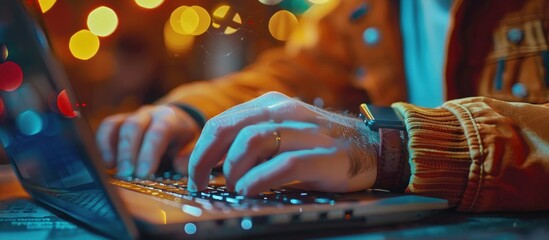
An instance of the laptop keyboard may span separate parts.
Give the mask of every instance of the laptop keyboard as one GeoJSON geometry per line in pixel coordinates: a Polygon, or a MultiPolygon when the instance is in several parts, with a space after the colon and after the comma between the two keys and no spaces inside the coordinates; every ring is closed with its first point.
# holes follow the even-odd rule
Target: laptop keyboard
{"type": "Polygon", "coordinates": [[[87,210],[95,213],[102,217],[114,217],[112,210],[108,202],[105,198],[104,192],[97,190],[84,190],[82,191],[66,193],[59,193],[54,195],[59,199],[66,201],[81,207],[87,210]]]}
{"type": "Polygon", "coordinates": [[[241,209],[248,209],[252,207],[308,204],[336,204],[336,198],[338,202],[345,201],[354,201],[354,199],[345,199],[341,195],[333,193],[315,192],[301,190],[293,188],[276,188],[253,197],[247,197],[228,191],[224,185],[214,184],[210,183],[206,190],[201,192],[191,192],[187,191],[187,179],[177,174],[165,173],[160,177],[152,177],[147,179],[143,179],[134,177],[118,178],[112,178],[111,183],[116,186],[130,190],[181,203],[182,199],[191,200],[201,204],[204,208],[215,208],[218,210],[241,209]]]}

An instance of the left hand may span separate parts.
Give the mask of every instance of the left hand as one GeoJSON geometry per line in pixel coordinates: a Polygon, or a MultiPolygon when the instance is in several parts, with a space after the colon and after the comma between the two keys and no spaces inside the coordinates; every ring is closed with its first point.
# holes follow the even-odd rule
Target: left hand
{"type": "Polygon", "coordinates": [[[292,182],[297,187],[310,190],[336,192],[348,192],[366,189],[372,186],[376,177],[377,136],[366,128],[361,120],[328,112],[276,92],[271,92],[248,102],[234,107],[209,120],[203,130],[191,155],[188,168],[189,176],[189,191],[201,191],[207,187],[209,175],[213,167],[225,157],[223,172],[226,178],[228,188],[241,194],[250,196],[292,182]]]}

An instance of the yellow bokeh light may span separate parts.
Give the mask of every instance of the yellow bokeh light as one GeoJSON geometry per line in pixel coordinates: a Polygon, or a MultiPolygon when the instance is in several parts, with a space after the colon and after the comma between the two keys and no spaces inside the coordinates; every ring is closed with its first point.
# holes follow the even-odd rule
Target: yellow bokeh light
{"type": "Polygon", "coordinates": [[[316,4],[323,4],[328,2],[329,1],[331,0],[307,0],[311,3],[316,4]]]}
{"type": "Polygon", "coordinates": [[[168,50],[175,53],[183,53],[191,49],[193,45],[195,36],[187,34],[182,34],[175,31],[171,25],[171,23],[168,19],[164,27],[164,42],[168,50]]]}
{"type": "Polygon", "coordinates": [[[115,12],[111,9],[104,6],[102,6],[95,9],[88,15],[87,24],[88,27],[92,33],[98,36],[104,37],[108,36],[113,33],[116,29],[118,25],[118,18],[115,12]]]}
{"type": "Polygon", "coordinates": [[[214,12],[214,14],[213,12],[214,17],[220,18],[224,18],[230,8],[229,6],[225,5],[218,7],[214,12]]]}
{"type": "Polygon", "coordinates": [[[192,7],[184,6],[180,6],[173,11],[170,17],[170,25],[175,32],[181,34],[201,35],[209,28],[211,21],[210,15],[204,8],[197,6],[190,6],[192,7]]]}
{"type": "Polygon", "coordinates": [[[46,13],[49,9],[51,9],[56,2],[56,0],[38,0],[39,5],[42,12],[42,13],[46,13]]]}
{"type": "Polygon", "coordinates": [[[100,42],[98,37],[88,30],[80,30],[72,36],[69,41],[69,48],[71,52],[74,57],[83,60],[87,60],[93,57],[98,51],[100,46],[100,42]]]}
{"type": "Polygon", "coordinates": [[[297,28],[298,22],[297,17],[289,11],[284,10],[280,10],[271,17],[269,21],[268,27],[271,34],[275,39],[282,41],[286,41],[294,30],[297,28]]]}
{"type": "Polygon", "coordinates": [[[188,7],[181,13],[179,21],[184,34],[190,34],[194,32],[197,28],[199,24],[200,19],[198,14],[197,13],[193,8],[189,7],[188,7]]]}
{"type": "Polygon", "coordinates": [[[211,22],[211,18],[208,12],[204,8],[197,6],[193,6],[190,8],[194,9],[199,18],[199,20],[198,24],[196,28],[191,34],[194,35],[200,35],[207,31],[209,27],[211,22]]]}
{"type": "Polygon", "coordinates": [[[238,29],[237,25],[238,26],[242,25],[242,20],[239,14],[235,13],[231,20],[226,19],[231,17],[226,15],[230,11],[230,6],[224,5],[223,5],[219,7],[213,12],[213,16],[212,25],[215,28],[221,28],[222,26],[221,22],[219,21],[232,21],[234,23],[232,24],[227,24],[227,25],[224,31],[225,34],[230,34],[235,33],[238,29]]]}
{"type": "Polygon", "coordinates": [[[153,9],[161,5],[164,1],[165,0],[135,0],[136,4],[140,6],[141,7],[148,9],[153,9]]]}
{"type": "Polygon", "coordinates": [[[177,8],[171,13],[169,22],[172,29],[177,33],[182,34],[186,34],[186,33],[182,27],[181,20],[181,16],[184,11],[190,7],[187,6],[181,6],[177,8]]]}

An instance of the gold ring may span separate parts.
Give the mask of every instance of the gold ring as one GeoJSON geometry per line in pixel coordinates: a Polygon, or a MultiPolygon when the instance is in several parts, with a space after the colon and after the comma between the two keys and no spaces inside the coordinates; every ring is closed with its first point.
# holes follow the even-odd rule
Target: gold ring
{"type": "Polygon", "coordinates": [[[274,156],[279,153],[281,142],[281,137],[278,131],[274,130],[276,131],[273,131],[273,135],[275,139],[276,145],[276,149],[273,155],[272,153],[272,156],[274,156]]]}

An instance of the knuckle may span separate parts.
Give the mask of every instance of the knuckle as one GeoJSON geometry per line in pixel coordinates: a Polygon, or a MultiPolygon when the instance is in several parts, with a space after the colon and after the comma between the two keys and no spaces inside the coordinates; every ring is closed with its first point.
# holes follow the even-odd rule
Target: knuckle
{"type": "Polygon", "coordinates": [[[159,125],[155,124],[149,128],[147,132],[148,140],[150,141],[154,141],[167,135],[168,132],[166,127],[162,125],[159,125]]]}
{"type": "Polygon", "coordinates": [[[253,125],[251,126],[247,126],[242,129],[241,130],[238,134],[234,142],[238,142],[240,144],[244,144],[248,146],[253,145],[260,142],[262,139],[262,132],[264,131],[257,126],[253,125]]]}
{"type": "Polygon", "coordinates": [[[214,136],[223,136],[225,132],[229,129],[228,124],[227,125],[228,121],[225,117],[223,117],[218,116],[213,118],[206,122],[203,132],[206,134],[214,136]]]}
{"type": "Polygon", "coordinates": [[[297,156],[293,156],[285,154],[283,154],[287,156],[281,156],[285,158],[284,159],[281,164],[282,164],[282,170],[285,172],[290,173],[290,174],[299,170],[303,164],[303,162],[301,158],[297,156]]]}

